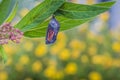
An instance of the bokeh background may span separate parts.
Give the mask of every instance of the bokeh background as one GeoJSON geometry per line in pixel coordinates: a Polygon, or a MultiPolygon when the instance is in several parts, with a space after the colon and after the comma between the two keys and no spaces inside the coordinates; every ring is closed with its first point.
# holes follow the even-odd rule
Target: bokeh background
{"type": "MultiPolygon", "coordinates": [[[[62,32],[59,32],[56,43],[52,45],[46,45],[45,43],[45,39],[43,38],[36,39],[24,38],[22,39],[20,44],[15,44],[11,42],[10,44],[4,46],[6,52],[8,56],[8,60],[6,64],[0,64],[0,80],[120,80],[120,9],[119,11],[120,5],[120,0],[118,0],[118,1],[111,9],[111,10],[100,15],[97,18],[90,22],[84,24],[73,29],[62,32]]],[[[23,17],[35,6],[41,2],[43,0],[20,0],[19,5],[19,9],[17,14],[13,22],[13,24],[15,24],[23,17]]],[[[69,0],[76,3],[87,4],[92,4],[104,1],[111,1],[109,0],[69,0]]]]}

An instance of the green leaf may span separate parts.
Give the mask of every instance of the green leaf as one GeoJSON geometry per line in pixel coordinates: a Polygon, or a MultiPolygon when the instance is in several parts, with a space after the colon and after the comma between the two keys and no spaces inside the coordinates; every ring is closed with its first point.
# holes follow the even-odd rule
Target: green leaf
{"type": "MultiPolygon", "coordinates": [[[[95,18],[97,16],[95,15],[91,16],[93,17],[87,18],[76,19],[72,19],[62,16],[64,15],[58,15],[60,16],[56,16],[57,19],[60,23],[60,27],[61,25],[60,29],[61,31],[70,29],[80,25],[86,22],[95,18]]],[[[25,32],[24,35],[24,36],[33,38],[37,38],[38,36],[38,38],[43,37],[46,35],[47,28],[48,26],[49,20],[46,21],[41,24],[30,30],[25,32]]],[[[107,5],[108,5],[109,8],[107,8],[104,12],[108,10],[109,9],[110,9],[110,4],[109,6],[108,4],[109,4],[113,2],[108,2],[103,4],[106,5],[105,7],[107,7],[107,5]]],[[[101,8],[102,4],[100,3],[101,4],[97,4],[97,9],[99,6],[99,10],[101,8]]],[[[103,12],[99,12],[99,14],[101,13],[103,12]]],[[[82,8],[80,7],[79,7],[77,8],[82,8]]],[[[80,3],[79,5],[81,5],[80,3]]],[[[88,6],[87,4],[86,6],[88,6]]],[[[91,6],[93,6],[92,4],[91,6]]],[[[96,10],[96,7],[95,8],[96,10]]]]}
{"type": "Polygon", "coordinates": [[[17,12],[18,7],[18,3],[16,3],[13,8],[13,9],[8,17],[5,21],[6,22],[11,22],[15,16],[17,12]]]}
{"type": "Polygon", "coordinates": [[[2,61],[4,61],[4,64],[7,60],[7,56],[5,52],[3,47],[0,45],[0,56],[2,61]]]}
{"type": "Polygon", "coordinates": [[[97,6],[93,5],[90,5],[78,4],[67,2],[65,3],[64,4],[58,11],[60,13],[66,17],[74,19],[83,19],[92,17],[97,16],[97,15],[106,11],[111,7],[108,7],[114,3],[115,2],[112,2],[108,3],[110,2],[105,3],[101,3],[96,5],[97,6]],[[102,6],[102,7],[98,5],[105,5],[107,6],[102,6]]]}
{"type": "Polygon", "coordinates": [[[17,0],[2,0],[2,2],[0,4],[0,24],[2,24],[7,18],[11,12],[17,0]]]}
{"type": "Polygon", "coordinates": [[[98,4],[94,4],[94,6],[96,6],[101,7],[99,6],[103,7],[106,7],[111,8],[109,7],[113,6],[113,3],[114,5],[116,1],[113,1],[109,2],[103,2],[98,4]]]}
{"type": "Polygon", "coordinates": [[[58,8],[66,1],[64,0],[46,0],[44,1],[40,4],[34,8],[20,21],[15,27],[21,29],[23,31],[25,31],[35,27],[43,22],[48,18],[57,10],[58,10],[58,8]]]}
{"type": "MultiPolygon", "coordinates": [[[[84,20],[80,19],[82,20],[76,19],[74,20],[69,18],[65,18],[65,17],[61,15],[62,16],[58,16],[56,17],[59,22],[61,27],[60,28],[61,31],[73,28],[74,27],[84,23],[90,20],[91,19],[82,19],[84,20]]],[[[49,23],[49,21],[47,21],[43,23],[40,25],[36,27],[38,28],[32,29],[24,33],[24,36],[32,38],[35,38],[40,37],[38,38],[43,37],[46,35],[47,28],[49,23]]]]}

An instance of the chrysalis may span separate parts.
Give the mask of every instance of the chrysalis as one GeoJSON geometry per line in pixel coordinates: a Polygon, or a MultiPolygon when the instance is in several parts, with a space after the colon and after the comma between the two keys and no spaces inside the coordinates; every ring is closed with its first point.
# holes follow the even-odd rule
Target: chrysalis
{"type": "Polygon", "coordinates": [[[51,44],[55,42],[56,40],[56,39],[60,26],[59,22],[56,20],[54,16],[53,16],[48,26],[48,28],[46,38],[46,44],[51,44]]]}

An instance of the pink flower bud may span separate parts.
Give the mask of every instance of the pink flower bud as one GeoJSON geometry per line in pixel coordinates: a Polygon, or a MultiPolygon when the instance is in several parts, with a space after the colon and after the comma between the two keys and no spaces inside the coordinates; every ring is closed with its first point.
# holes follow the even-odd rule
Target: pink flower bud
{"type": "Polygon", "coordinates": [[[5,23],[2,25],[0,25],[0,45],[7,44],[8,44],[9,39],[10,40],[16,43],[20,43],[20,39],[21,39],[23,35],[23,31],[22,33],[19,29],[17,29],[10,25],[12,24],[8,23],[5,23]]]}

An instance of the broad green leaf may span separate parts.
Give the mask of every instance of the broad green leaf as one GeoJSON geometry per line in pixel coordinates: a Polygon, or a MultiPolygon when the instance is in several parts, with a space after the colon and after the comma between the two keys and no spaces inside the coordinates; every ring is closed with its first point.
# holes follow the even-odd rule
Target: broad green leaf
{"type": "MultiPolygon", "coordinates": [[[[58,16],[56,17],[59,22],[61,27],[60,28],[61,31],[65,30],[70,29],[81,24],[86,23],[84,22],[91,20],[89,19],[82,19],[84,20],[80,19],[82,20],[77,19],[73,20],[73,19],[66,18],[63,16],[58,16]]],[[[40,37],[44,37],[46,34],[47,29],[49,22],[50,21],[47,21],[43,23],[36,28],[37,29],[32,29],[24,33],[24,36],[33,38],[40,37]]]]}
{"type": "Polygon", "coordinates": [[[13,9],[8,17],[5,21],[6,22],[11,22],[15,16],[18,8],[18,4],[17,1],[15,5],[14,5],[13,9]]]}
{"type": "MultiPolygon", "coordinates": [[[[72,19],[65,17],[62,15],[60,16],[56,16],[57,19],[60,23],[60,27],[61,25],[60,29],[61,31],[70,29],[80,25],[86,22],[95,18],[96,16],[96,15],[89,18],[85,18],[81,19],[83,18],[79,19],[72,19]]],[[[43,23],[37,26],[36,27],[36,28],[30,30],[25,32],[24,35],[27,37],[35,38],[40,37],[38,38],[43,37],[46,35],[47,28],[48,26],[49,20],[48,20],[43,23]]],[[[103,4],[107,6],[104,7],[109,7],[106,11],[109,9],[110,9],[110,5],[109,4],[114,2],[108,2],[103,4]]],[[[102,6],[101,2],[100,4],[97,4],[97,6],[101,8],[102,6]]],[[[99,14],[102,13],[101,11],[99,14]]],[[[92,4],[91,6],[93,6],[92,4]]]]}
{"type": "Polygon", "coordinates": [[[4,64],[7,60],[7,56],[5,52],[3,47],[0,45],[0,56],[2,61],[4,61],[4,64]]]}
{"type": "Polygon", "coordinates": [[[0,24],[2,24],[7,18],[11,12],[17,0],[2,0],[2,2],[0,4],[0,24]]]}
{"type": "Polygon", "coordinates": [[[108,7],[109,8],[117,1],[113,1],[109,2],[103,2],[98,4],[94,4],[94,6],[96,6],[101,7],[99,6],[104,7],[108,7]],[[106,6],[106,4],[107,4],[107,5],[106,6]]]}
{"type": "Polygon", "coordinates": [[[20,21],[15,27],[21,29],[23,31],[25,31],[35,27],[40,24],[52,15],[55,11],[59,9],[59,7],[66,1],[64,0],[46,0],[44,1],[40,4],[34,8],[20,21]]]}
{"type": "Polygon", "coordinates": [[[97,6],[91,5],[78,4],[68,2],[64,3],[65,4],[61,7],[60,7],[59,11],[58,9],[59,13],[60,13],[66,17],[74,19],[83,19],[92,17],[97,16],[97,15],[106,11],[110,8],[109,7],[110,4],[111,6],[114,2],[111,3],[110,1],[110,3],[102,3],[98,5],[99,6],[95,5],[97,6]],[[103,4],[107,6],[106,7],[104,6],[100,7],[99,5],[103,5],[103,4]],[[107,5],[106,4],[108,4],[108,7],[107,5]]]}

